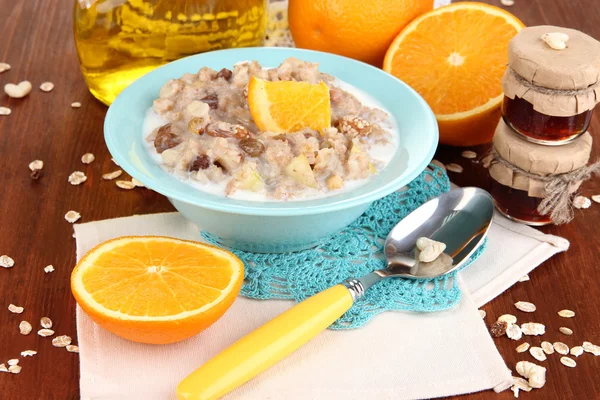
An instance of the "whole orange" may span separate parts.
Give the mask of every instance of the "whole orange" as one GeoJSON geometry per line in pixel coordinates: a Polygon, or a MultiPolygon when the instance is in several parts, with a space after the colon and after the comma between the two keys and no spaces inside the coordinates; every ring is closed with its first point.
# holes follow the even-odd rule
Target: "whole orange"
{"type": "Polygon", "coordinates": [[[341,55],[363,61],[381,67],[386,51],[395,37],[410,21],[433,8],[433,0],[289,0],[288,15],[290,31],[297,47],[323,51],[341,55]]]}

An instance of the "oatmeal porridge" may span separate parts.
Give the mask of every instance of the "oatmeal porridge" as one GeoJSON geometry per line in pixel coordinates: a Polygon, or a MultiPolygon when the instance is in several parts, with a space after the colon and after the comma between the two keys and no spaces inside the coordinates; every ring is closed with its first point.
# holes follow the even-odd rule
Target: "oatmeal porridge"
{"type": "Polygon", "coordinates": [[[316,64],[289,58],[276,68],[263,68],[256,61],[237,63],[232,70],[223,68],[220,72],[204,67],[196,74],[185,74],[181,78],[168,81],[147,113],[143,133],[148,151],[155,161],[170,173],[200,190],[237,199],[261,201],[284,201],[303,200],[332,195],[361,186],[386,166],[395,154],[398,143],[398,132],[395,120],[380,107],[376,100],[345,82],[320,72],[316,64]],[[253,78],[268,82],[293,81],[327,85],[330,108],[330,121],[320,129],[302,128],[295,131],[275,132],[259,129],[248,104],[248,84],[253,78]]]}

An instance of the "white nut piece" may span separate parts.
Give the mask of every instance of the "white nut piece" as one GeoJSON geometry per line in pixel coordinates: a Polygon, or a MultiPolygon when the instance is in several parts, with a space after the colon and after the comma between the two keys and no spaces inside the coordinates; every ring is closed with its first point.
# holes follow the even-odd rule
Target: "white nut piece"
{"type": "Polygon", "coordinates": [[[529,385],[533,388],[539,388],[543,387],[546,381],[546,368],[530,362],[526,361],[519,361],[516,365],[516,370],[523,378],[528,379],[529,385]]]}
{"type": "Polygon", "coordinates": [[[546,33],[542,35],[541,39],[551,48],[555,50],[562,50],[566,48],[566,43],[569,39],[569,36],[566,34],[558,32],[553,32],[551,33],[546,33]]]}
{"type": "Polygon", "coordinates": [[[26,96],[31,92],[32,88],[32,84],[28,81],[23,81],[17,84],[9,83],[4,86],[4,90],[7,95],[12,98],[22,98],[26,96]]]}
{"type": "Polygon", "coordinates": [[[419,260],[422,262],[431,262],[438,258],[442,254],[446,248],[446,244],[441,242],[429,239],[430,238],[422,237],[416,241],[416,247],[420,250],[419,255],[419,260]]]}

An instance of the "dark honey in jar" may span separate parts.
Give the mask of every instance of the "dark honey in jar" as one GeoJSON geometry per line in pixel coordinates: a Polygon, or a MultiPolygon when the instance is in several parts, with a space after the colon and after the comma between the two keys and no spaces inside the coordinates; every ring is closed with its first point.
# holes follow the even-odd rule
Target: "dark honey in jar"
{"type": "MultiPolygon", "coordinates": [[[[514,132],[504,121],[500,120],[493,139],[493,152],[487,161],[490,175],[492,179],[491,194],[494,199],[496,207],[501,213],[516,221],[535,226],[545,225],[553,223],[550,215],[544,215],[538,209],[547,193],[545,191],[546,180],[564,174],[569,173],[585,166],[589,160],[592,146],[592,136],[587,132],[564,146],[558,147],[539,145],[526,140],[520,135],[514,132]]],[[[569,186],[569,192],[574,193],[582,182],[577,182],[569,186]]]]}
{"type": "Polygon", "coordinates": [[[595,105],[600,101],[600,42],[577,30],[551,26],[536,26],[522,29],[509,43],[509,62],[502,83],[505,94],[502,110],[503,119],[513,130],[531,142],[548,145],[563,145],[575,140],[587,131],[595,105]],[[552,49],[541,37],[548,33],[562,33],[568,35],[567,48],[560,50],[552,49]]]}

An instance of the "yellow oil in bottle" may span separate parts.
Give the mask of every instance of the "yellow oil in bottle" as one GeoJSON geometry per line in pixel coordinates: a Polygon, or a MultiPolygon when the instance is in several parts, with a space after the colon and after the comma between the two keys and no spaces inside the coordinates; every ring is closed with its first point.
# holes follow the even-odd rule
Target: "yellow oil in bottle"
{"type": "Polygon", "coordinates": [[[256,46],[261,44],[265,33],[267,18],[266,0],[97,0],[78,0],[87,3],[88,7],[83,7],[75,0],[74,19],[74,34],[82,72],[91,93],[108,106],[124,88],[138,78],[162,64],[186,56],[207,51],[226,48],[256,46]]]}

